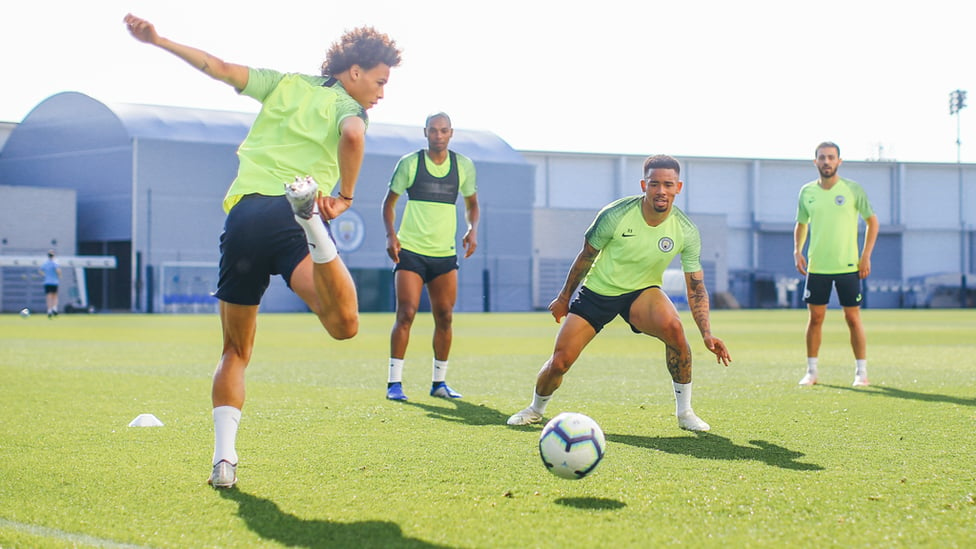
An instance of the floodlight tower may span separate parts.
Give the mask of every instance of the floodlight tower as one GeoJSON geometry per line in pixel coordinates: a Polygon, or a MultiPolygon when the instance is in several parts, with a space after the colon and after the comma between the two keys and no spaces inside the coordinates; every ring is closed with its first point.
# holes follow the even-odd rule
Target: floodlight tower
{"type": "Polygon", "coordinates": [[[959,89],[950,92],[949,110],[951,115],[955,115],[957,123],[957,161],[959,204],[961,255],[960,253],[961,266],[960,307],[965,308],[967,304],[967,275],[969,268],[969,241],[965,217],[963,175],[961,163],[960,111],[966,107],[966,101],[967,91],[959,89]]]}
{"type": "Polygon", "coordinates": [[[955,115],[957,122],[957,137],[956,141],[957,149],[957,163],[961,163],[960,111],[967,106],[966,101],[967,91],[958,89],[951,92],[949,106],[950,115],[955,115]]]}

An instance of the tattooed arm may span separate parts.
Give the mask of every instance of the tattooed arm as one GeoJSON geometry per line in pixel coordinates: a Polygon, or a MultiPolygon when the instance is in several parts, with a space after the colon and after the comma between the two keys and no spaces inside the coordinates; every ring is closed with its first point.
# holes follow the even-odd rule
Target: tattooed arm
{"type": "Polygon", "coordinates": [[[129,32],[138,41],[156,46],[177,56],[205,74],[217,80],[227,83],[239,91],[243,90],[249,79],[249,69],[245,66],[226,62],[204,51],[172,41],[159,35],[152,24],[146,20],[129,14],[123,19],[129,32]]]}
{"type": "Polygon", "coordinates": [[[563,287],[560,293],[549,305],[549,309],[558,324],[568,313],[569,307],[569,302],[573,294],[582,282],[600,251],[584,240],[584,245],[574,261],[570,269],[563,287]]]}
{"type": "Polygon", "coordinates": [[[728,350],[723,342],[719,338],[712,336],[709,316],[710,308],[709,297],[705,285],[703,272],[699,270],[695,272],[685,272],[688,302],[694,321],[698,327],[707,348],[716,355],[717,361],[727,366],[731,360],[728,350]]]}

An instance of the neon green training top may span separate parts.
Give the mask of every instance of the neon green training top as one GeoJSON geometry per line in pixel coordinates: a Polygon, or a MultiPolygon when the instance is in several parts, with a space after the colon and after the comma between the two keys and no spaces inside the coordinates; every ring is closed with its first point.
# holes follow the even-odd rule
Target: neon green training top
{"type": "Polygon", "coordinates": [[[368,123],[365,109],[347,93],[338,81],[327,77],[280,73],[274,70],[250,68],[247,84],[240,94],[255,98],[262,103],[262,107],[239,150],[239,170],[223,201],[224,210],[228,212],[244,195],[254,193],[270,196],[284,195],[284,183],[293,181],[296,176],[312,175],[318,183],[320,193],[329,194],[339,179],[338,150],[341,123],[350,116],[358,116],[368,123]]]}
{"type": "Polygon", "coordinates": [[[603,296],[612,297],[653,286],[662,286],[664,272],[675,256],[680,253],[683,272],[696,272],[702,269],[700,261],[701,241],[698,229],[686,214],[674,205],[666,220],[656,227],[649,226],[644,219],[641,209],[643,194],[616,200],[602,209],[585,233],[585,239],[592,246],[600,251],[582,284],[589,289],[603,296]]]}
{"type": "Polygon", "coordinates": [[[804,185],[799,192],[796,222],[809,225],[808,272],[816,274],[844,274],[858,271],[859,256],[858,237],[858,215],[866,220],[874,214],[865,192],[861,186],[853,181],[839,178],[836,184],[828,190],[822,189],[816,180],[804,185]]]}
{"type": "MultiPolygon", "coordinates": [[[[455,203],[449,203],[412,199],[407,201],[397,235],[403,249],[419,254],[431,257],[447,257],[456,255],[457,210],[455,203]]],[[[402,196],[415,182],[420,155],[415,151],[401,157],[396,166],[389,185],[390,191],[402,196]]],[[[458,153],[454,153],[457,163],[459,183],[458,192],[464,197],[469,197],[477,193],[475,166],[470,159],[458,153]]],[[[451,170],[450,153],[446,161],[439,165],[430,160],[429,156],[424,152],[425,166],[430,175],[436,178],[445,178],[451,170]]]]}

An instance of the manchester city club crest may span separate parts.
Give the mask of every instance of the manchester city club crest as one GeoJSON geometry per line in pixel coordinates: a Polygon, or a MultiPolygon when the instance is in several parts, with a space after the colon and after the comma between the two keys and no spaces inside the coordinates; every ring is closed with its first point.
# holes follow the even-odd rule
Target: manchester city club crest
{"type": "Polygon", "coordinates": [[[840,206],[844,205],[845,201],[845,197],[842,195],[836,195],[834,199],[836,205],[840,206]]]}
{"type": "Polygon", "coordinates": [[[671,251],[674,246],[674,241],[669,237],[663,237],[658,241],[658,246],[661,251],[666,253],[671,251]]]}
{"type": "Polygon", "coordinates": [[[349,209],[344,212],[331,222],[331,228],[336,244],[336,248],[341,252],[352,252],[358,249],[362,245],[365,235],[365,226],[363,218],[356,211],[349,209]]]}

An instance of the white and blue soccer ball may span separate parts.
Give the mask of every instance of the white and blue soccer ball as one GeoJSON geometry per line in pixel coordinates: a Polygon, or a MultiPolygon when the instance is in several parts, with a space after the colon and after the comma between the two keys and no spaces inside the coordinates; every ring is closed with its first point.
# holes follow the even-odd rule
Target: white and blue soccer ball
{"type": "Polygon", "coordinates": [[[542,461],[548,470],[557,476],[568,479],[581,479],[590,474],[604,458],[606,444],[605,436],[599,425],[591,418],[583,414],[570,412],[563,412],[551,419],[543,429],[539,442],[539,450],[542,461]]]}
{"type": "Polygon", "coordinates": [[[30,308],[23,308],[19,313],[21,317],[26,319],[26,318],[30,317],[31,313],[29,309],[30,308]]]}

